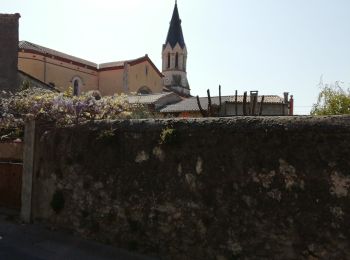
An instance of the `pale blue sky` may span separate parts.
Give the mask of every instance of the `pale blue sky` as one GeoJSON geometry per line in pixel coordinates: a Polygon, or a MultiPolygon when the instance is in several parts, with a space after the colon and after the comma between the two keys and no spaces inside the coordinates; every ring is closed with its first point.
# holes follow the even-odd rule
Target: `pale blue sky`
{"type": "MultiPolygon", "coordinates": [[[[206,96],[206,89],[210,88],[213,95],[218,94],[218,85],[221,84],[223,94],[230,95],[237,89],[241,95],[243,91],[258,90],[260,94],[282,94],[285,90],[294,95],[296,113],[307,114],[315,101],[319,90],[317,85],[322,74],[325,82],[343,81],[350,83],[350,0],[217,0],[213,1],[201,0],[177,0],[185,39],[188,50],[188,76],[192,95],[206,96]]],[[[42,0],[7,0],[1,2],[0,12],[5,13],[19,12],[22,17],[20,21],[20,39],[29,41],[98,63],[137,58],[147,53],[159,69],[161,69],[161,48],[165,40],[174,5],[174,0],[62,0],[58,1],[42,0]]]]}

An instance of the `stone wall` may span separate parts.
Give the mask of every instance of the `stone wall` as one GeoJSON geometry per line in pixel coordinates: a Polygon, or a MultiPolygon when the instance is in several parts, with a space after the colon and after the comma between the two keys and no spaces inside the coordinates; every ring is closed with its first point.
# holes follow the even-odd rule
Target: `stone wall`
{"type": "Polygon", "coordinates": [[[4,89],[8,90],[10,89],[17,88],[17,75],[18,53],[18,30],[20,14],[0,14],[0,89],[4,89]]]}
{"type": "Polygon", "coordinates": [[[101,122],[46,131],[37,143],[33,183],[33,217],[55,227],[72,230],[82,236],[165,259],[350,259],[350,143],[350,117],[260,117],[239,117],[228,119],[164,120],[153,120],[101,122]]]}

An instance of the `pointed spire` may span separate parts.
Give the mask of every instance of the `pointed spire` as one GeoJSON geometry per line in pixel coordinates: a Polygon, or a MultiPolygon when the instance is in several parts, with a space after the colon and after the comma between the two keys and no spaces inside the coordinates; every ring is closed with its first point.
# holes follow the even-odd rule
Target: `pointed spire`
{"type": "Polygon", "coordinates": [[[182,48],[186,47],[185,46],[185,43],[182,31],[181,22],[181,21],[178,10],[177,4],[177,0],[175,0],[175,5],[171,21],[167,37],[165,44],[170,43],[170,44],[173,49],[178,42],[180,46],[182,48]]]}

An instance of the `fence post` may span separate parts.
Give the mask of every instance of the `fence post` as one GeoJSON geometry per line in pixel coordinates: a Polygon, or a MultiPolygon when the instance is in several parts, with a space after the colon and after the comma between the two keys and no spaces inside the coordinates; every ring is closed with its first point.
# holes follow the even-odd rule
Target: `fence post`
{"type": "Polygon", "coordinates": [[[23,161],[22,183],[21,204],[21,221],[28,223],[31,221],[32,201],[33,175],[34,163],[34,156],[35,134],[35,120],[31,119],[26,119],[25,124],[24,140],[23,161]]]}

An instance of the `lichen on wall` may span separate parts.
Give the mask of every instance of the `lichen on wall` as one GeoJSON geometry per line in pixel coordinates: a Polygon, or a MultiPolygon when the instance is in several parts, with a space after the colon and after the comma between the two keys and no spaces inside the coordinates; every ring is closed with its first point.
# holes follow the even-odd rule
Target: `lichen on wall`
{"type": "Polygon", "coordinates": [[[337,172],[333,172],[331,175],[331,180],[332,186],[330,190],[332,194],[340,198],[341,197],[347,197],[350,189],[350,176],[346,176],[342,174],[337,172]]]}

